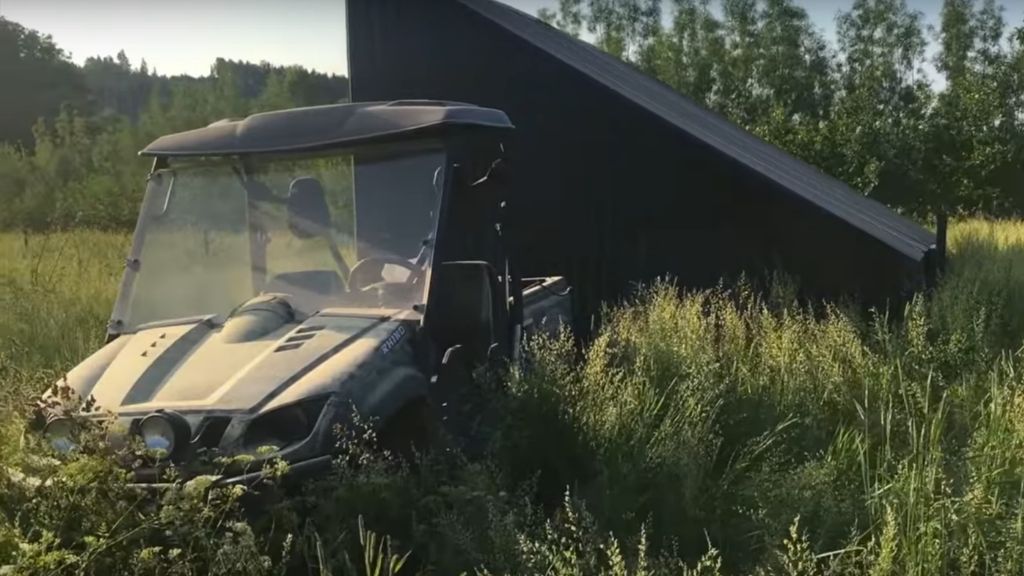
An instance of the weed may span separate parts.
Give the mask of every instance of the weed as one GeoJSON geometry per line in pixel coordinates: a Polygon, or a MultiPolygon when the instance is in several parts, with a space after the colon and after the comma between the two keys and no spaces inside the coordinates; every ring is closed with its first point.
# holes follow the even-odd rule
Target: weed
{"type": "Polygon", "coordinates": [[[269,574],[282,572],[360,574],[809,574],[1018,574],[1024,567],[1024,380],[1020,355],[1024,341],[1024,223],[970,220],[951,228],[952,262],[939,290],[891,316],[882,310],[869,318],[836,305],[811,311],[794,301],[795,288],[782,281],[764,298],[743,286],[682,294],[668,282],[652,286],[607,316],[602,331],[581,355],[569,337],[531,341],[525,363],[490,392],[488,443],[472,460],[455,451],[434,451],[412,467],[374,450],[372,434],[346,434],[346,459],[300,492],[269,501],[255,515],[244,510],[247,489],[217,487],[198,479],[155,496],[133,489],[123,468],[101,450],[82,450],[61,459],[25,427],[33,400],[102,342],[104,325],[117,285],[126,237],[79,231],[51,236],[0,235],[0,410],[0,563],[19,573],[269,574]]]}

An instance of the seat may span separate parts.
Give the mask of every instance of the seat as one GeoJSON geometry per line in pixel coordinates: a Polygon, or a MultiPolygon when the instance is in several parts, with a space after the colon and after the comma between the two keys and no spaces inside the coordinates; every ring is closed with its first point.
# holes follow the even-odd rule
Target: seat
{"type": "Polygon", "coordinates": [[[291,182],[287,199],[288,226],[294,236],[301,239],[322,238],[327,242],[330,254],[342,276],[342,282],[346,283],[351,270],[340,252],[332,232],[331,216],[322,184],[314,177],[298,177],[291,182]]]}
{"type": "Polygon", "coordinates": [[[298,238],[306,239],[326,235],[330,230],[330,214],[322,184],[314,177],[301,177],[293,180],[290,185],[287,199],[288,223],[290,231],[298,238]]]}
{"type": "Polygon", "coordinates": [[[341,296],[345,291],[344,284],[339,274],[332,270],[310,270],[277,274],[270,279],[265,291],[271,293],[295,294],[296,292],[323,297],[341,296]]]}

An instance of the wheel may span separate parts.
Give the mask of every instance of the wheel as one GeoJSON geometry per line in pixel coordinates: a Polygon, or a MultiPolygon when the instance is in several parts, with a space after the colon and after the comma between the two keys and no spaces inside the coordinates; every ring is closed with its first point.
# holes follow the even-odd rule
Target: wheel
{"type": "Polygon", "coordinates": [[[378,444],[380,448],[398,456],[407,461],[411,462],[415,460],[416,454],[424,454],[430,449],[434,442],[436,430],[434,415],[429,402],[426,398],[419,398],[408,403],[391,416],[377,434],[378,444]]]}

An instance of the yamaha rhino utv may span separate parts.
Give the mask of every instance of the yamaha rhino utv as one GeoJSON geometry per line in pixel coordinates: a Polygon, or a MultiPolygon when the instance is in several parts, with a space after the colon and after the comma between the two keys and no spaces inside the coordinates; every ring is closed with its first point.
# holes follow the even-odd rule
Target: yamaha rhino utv
{"type": "MultiPolygon", "coordinates": [[[[203,452],[285,459],[293,475],[326,468],[333,454],[338,426],[351,426],[356,414],[377,429],[382,441],[419,445],[433,425],[450,418],[459,390],[472,385],[473,370],[517,358],[525,325],[557,327],[571,313],[563,278],[520,280],[505,245],[510,226],[501,220],[508,190],[502,160],[503,140],[514,127],[503,112],[460,103],[407,101],[384,103],[340,104],[263,113],[159,138],[140,153],[154,160],[105,346],[67,374],[66,385],[114,418],[111,442],[134,436],[156,457],[135,472],[138,482],[156,482],[168,461],[185,470],[203,452]]],[[[56,450],[75,450],[78,415],[69,415],[51,398],[43,432],[56,450]]]]}

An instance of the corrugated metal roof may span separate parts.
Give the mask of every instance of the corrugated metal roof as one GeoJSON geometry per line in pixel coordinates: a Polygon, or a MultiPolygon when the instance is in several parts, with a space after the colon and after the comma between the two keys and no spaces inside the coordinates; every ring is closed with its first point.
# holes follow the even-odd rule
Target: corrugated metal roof
{"type": "Polygon", "coordinates": [[[493,0],[458,0],[465,6],[610,89],[684,132],[768,178],[784,189],[807,200],[912,258],[921,259],[936,242],[932,233],[798,158],[746,131],[715,112],[709,111],[665,84],[589,44],[572,37],[529,15],[493,0]]]}

